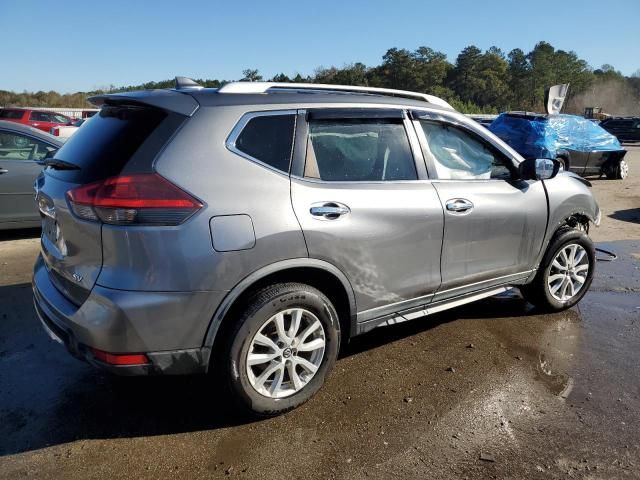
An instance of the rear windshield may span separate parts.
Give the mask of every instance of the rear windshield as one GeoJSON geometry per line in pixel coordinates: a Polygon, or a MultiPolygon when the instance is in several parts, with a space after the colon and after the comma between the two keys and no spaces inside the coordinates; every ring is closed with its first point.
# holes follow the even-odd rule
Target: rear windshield
{"type": "Polygon", "coordinates": [[[20,110],[9,110],[3,109],[5,110],[0,110],[0,118],[15,119],[20,119],[23,117],[24,111],[20,110]]]}
{"type": "Polygon", "coordinates": [[[160,109],[135,106],[103,106],[99,113],[86,121],[53,157],[78,166],[80,170],[58,170],[47,168],[47,174],[75,183],[88,183],[117,175],[123,172],[150,171],[154,158],[185,117],[175,114],[168,114],[160,109]]]}

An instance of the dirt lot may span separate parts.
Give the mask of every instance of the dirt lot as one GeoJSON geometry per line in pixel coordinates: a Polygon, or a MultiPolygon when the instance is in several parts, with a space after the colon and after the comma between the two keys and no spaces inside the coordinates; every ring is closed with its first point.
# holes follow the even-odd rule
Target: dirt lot
{"type": "Polygon", "coordinates": [[[73,359],[42,332],[31,305],[30,272],[38,250],[37,232],[0,233],[0,478],[156,478],[174,476],[184,478],[441,478],[640,478],[640,381],[638,376],[640,329],[640,148],[629,149],[630,178],[624,181],[593,180],[593,189],[603,211],[602,227],[591,232],[600,245],[619,254],[617,262],[599,262],[593,287],[577,309],[553,315],[539,315],[515,293],[491,299],[424,320],[377,330],[347,345],[326,385],[312,401],[285,416],[253,422],[236,413],[204,378],[113,378],[73,359]]]}

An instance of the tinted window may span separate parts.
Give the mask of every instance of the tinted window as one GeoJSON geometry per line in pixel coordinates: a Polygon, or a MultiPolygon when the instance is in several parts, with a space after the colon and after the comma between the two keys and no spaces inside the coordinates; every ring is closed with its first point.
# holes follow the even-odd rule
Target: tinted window
{"type": "Polygon", "coordinates": [[[20,110],[11,110],[3,109],[5,110],[0,110],[0,118],[11,119],[22,119],[23,115],[24,115],[24,111],[20,110]]]}
{"type": "Polygon", "coordinates": [[[425,134],[429,149],[433,157],[437,173],[439,179],[461,179],[468,180],[497,178],[498,179],[508,179],[512,174],[507,166],[509,161],[500,153],[480,138],[462,129],[442,123],[431,121],[421,120],[420,123],[425,134]]]}
{"type": "Polygon", "coordinates": [[[41,160],[51,151],[55,150],[55,147],[30,137],[12,132],[0,130],[0,160],[41,160]]]}
{"type": "Polygon", "coordinates": [[[292,151],[295,119],[293,114],[284,114],[280,115],[265,115],[257,116],[249,120],[235,141],[235,148],[253,158],[284,172],[288,173],[292,151]]]}
{"type": "Polygon", "coordinates": [[[310,120],[305,169],[305,177],[318,178],[325,181],[362,181],[366,182],[377,181],[412,180],[417,179],[414,161],[402,120],[380,119],[347,119],[335,120],[310,120]]]}
{"type": "Polygon", "coordinates": [[[148,170],[155,156],[183,119],[180,115],[167,118],[167,114],[158,109],[129,106],[104,106],[99,113],[86,122],[64,145],[56,154],[55,158],[78,165],[81,170],[59,170],[47,169],[48,174],[76,183],[85,183],[120,174],[126,166],[129,172],[133,169],[148,170]],[[139,148],[148,140],[150,145],[147,149],[139,148]],[[149,138],[156,129],[157,133],[153,139],[149,138]],[[162,123],[166,118],[167,122],[162,123]]]}

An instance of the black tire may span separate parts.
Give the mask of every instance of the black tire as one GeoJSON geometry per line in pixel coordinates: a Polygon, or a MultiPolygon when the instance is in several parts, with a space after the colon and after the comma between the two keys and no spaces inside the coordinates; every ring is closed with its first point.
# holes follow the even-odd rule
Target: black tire
{"type": "Polygon", "coordinates": [[[536,274],[532,282],[521,287],[521,292],[526,300],[544,311],[560,311],[570,308],[578,303],[588,291],[592,281],[596,262],[594,245],[591,239],[584,232],[569,228],[563,228],[552,239],[536,274]],[[577,244],[585,250],[588,263],[588,268],[585,280],[580,289],[570,299],[560,300],[553,295],[548,284],[549,276],[552,270],[557,271],[553,265],[554,260],[561,250],[573,244],[577,244]]]}
{"type": "Polygon", "coordinates": [[[624,180],[628,175],[628,165],[625,160],[621,160],[605,169],[605,172],[607,179],[613,179],[624,180]]]}
{"type": "MultiPolygon", "coordinates": [[[[224,372],[231,394],[242,406],[255,415],[264,416],[278,415],[295,408],[307,401],[319,390],[335,363],[339,349],[340,335],[340,326],[337,312],[329,299],[320,291],[307,285],[298,283],[283,283],[267,287],[259,291],[248,300],[246,308],[231,331],[223,363],[224,372]],[[251,384],[246,361],[252,341],[268,320],[278,313],[293,308],[301,308],[313,314],[320,322],[324,331],[324,339],[325,343],[321,361],[316,372],[302,388],[291,395],[283,398],[274,398],[263,395],[251,384]]],[[[279,361],[286,362],[285,355],[280,355],[279,361]]]]}

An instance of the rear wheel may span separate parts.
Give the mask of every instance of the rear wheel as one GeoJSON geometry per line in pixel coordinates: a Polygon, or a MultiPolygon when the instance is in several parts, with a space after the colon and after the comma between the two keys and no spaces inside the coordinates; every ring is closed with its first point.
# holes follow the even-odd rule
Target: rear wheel
{"type": "Polygon", "coordinates": [[[624,180],[628,175],[628,166],[627,162],[623,159],[624,160],[620,160],[615,164],[606,169],[605,173],[608,179],[617,179],[624,180]]]}
{"type": "Polygon", "coordinates": [[[258,292],[250,299],[246,308],[230,338],[226,359],[226,376],[232,393],[245,408],[258,415],[276,415],[297,407],[313,396],[323,384],[326,376],[333,366],[337,357],[340,335],[338,316],[330,300],[318,290],[307,285],[295,283],[286,283],[268,287],[258,292]]]}
{"type": "Polygon", "coordinates": [[[550,243],[544,258],[533,281],[521,288],[524,297],[533,304],[545,310],[560,311],[572,307],[580,301],[589,288],[593,278],[595,263],[595,248],[590,238],[582,231],[567,228],[559,232],[550,243]]]}

